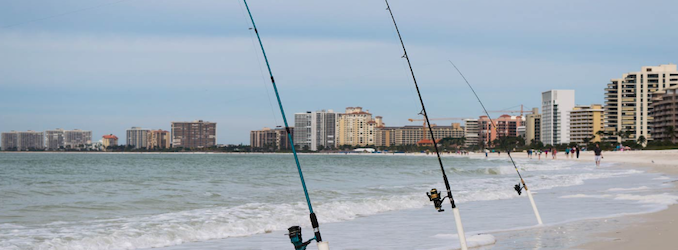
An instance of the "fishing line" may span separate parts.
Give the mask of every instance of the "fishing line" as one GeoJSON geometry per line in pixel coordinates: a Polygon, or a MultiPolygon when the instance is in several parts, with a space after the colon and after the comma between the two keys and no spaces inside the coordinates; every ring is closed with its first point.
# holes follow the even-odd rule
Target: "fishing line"
{"type": "MultiPolygon", "coordinates": [[[[254,28],[249,28],[250,32],[249,33],[251,40],[253,51],[257,60],[257,65],[259,69],[261,78],[262,78],[262,85],[265,90],[267,96],[267,100],[269,104],[272,115],[273,118],[276,126],[276,128],[279,124],[276,117],[276,113],[272,103],[269,91],[267,85],[265,84],[266,80],[265,78],[265,74],[263,70],[261,61],[257,52],[256,49],[255,39],[252,33],[253,29],[254,28]]],[[[245,10],[242,5],[242,4],[239,0],[238,3],[241,10],[241,14],[243,15],[243,18],[247,19],[247,16],[245,14],[245,10]]],[[[245,21],[245,24],[247,24],[247,21],[245,21]]]]}
{"type": "MultiPolygon", "coordinates": [[[[540,226],[543,224],[539,213],[531,193],[526,184],[513,158],[512,157],[510,152],[506,145],[504,145],[504,149],[505,149],[519,177],[523,187],[520,187],[520,184],[516,185],[514,188],[519,195],[521,194],[521,190],[523,189],[527,192],[529,197],[536,217],[540,226]]],[[[472,91],[490,121],[492,126],[497,134],[497,137],[500,138],[499,135],[496,124],[485,107],[483,103],[469,82],[455,64],[450,60],[449,61],[452,65],[461,76],[466,83],[472,91]]],[[[501,145],[501,141],[499,144],[501,145]]]]}
{"type": "Polygon", "coordinates": [[[433,188],[430,193],[427,193],[430,200],[434,202],[434,205],[439,212],[443,211],[440,206],[445,198],[449,198],[454,215],[460,242],[462,250],[466,250],[467,247],[465,235],[461,221],[459,212],[452,195],[448,179],[446,175],[439,151],[425,107],[416,79],[412,66],[403,41],[402,37],[400,33],[395,19],[393,13],[387,0],[385,0],[386,5],[389,12],[399,38],[404,54],[403,56],[407,61],[409,68],[421,105],[422,109],[421,113],[424,117],[427,123],[432,143],[435,149],[437,158],[442,172],[443,178],[447,190],[447,196],[440,198],[440,192],[433,188]]]}
{"type": "Polygon", "coordinates": [[[297,250],[303,250],[313,240],[317,240],[318,250],[329,250],[329,244],[322,241],[319,225],[310,200],[300,164],[291,133],[285,114],[284,110],[269,62],[261,39],[253,17],[246,0],[243,0],[253,26],[254,31],[257,37],[270,77],[273,88],[277,99],[284,124],[288,136],[301,182],[309,210],[311,223],[314,230],[315,237],[305,242],[301,238],[301,229],[299,226],[295,226],[288,228],[290,238],[292,242],[297,250]]]}

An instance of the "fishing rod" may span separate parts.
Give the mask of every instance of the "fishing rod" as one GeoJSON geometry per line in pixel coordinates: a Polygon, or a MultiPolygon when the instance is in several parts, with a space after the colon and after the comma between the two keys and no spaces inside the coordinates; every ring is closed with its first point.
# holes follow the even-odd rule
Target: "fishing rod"
{"type": "Polygon", "coordinates": [[[438,192],[435,188],[428,192],[427,194],[430,200],[434,202],[434,206],[439,212],[443,212],[442,203],[445,198],[449,198],[455,219],[457,229],[461,247],[462,250],[467,250],[467,246],[466,239],[459,211],[452,195],[450,186],[440,155],[439,151],[425,107],[422,96],[419,89],[413,69],[408,55],[401,35],[392,11],[388,2],[388,0],[384,0],[386,4],[400,41],[404,54],[403,56],[407,61],[412,78],[421,104],[422,110],[421,114],[423,115],[428,125],[429,132],[432,140],[443,177],[447,192],[447,196],[440,198],[441,192],[438,192]]]}
{"type": "Polygon", "coordinates": [[[284,110],[268,59],[264,49],[264,47],[256,26],[254,19],[248,6],[246,0],[243,0],[247,10],[259,43],[270,77],[273,88],[278,102],[282,117],[293,154],[303,189],[306,200],[309,210],[311,223],[314,230],[315,237],[304,242],[301,233],[301,226],[293,226],[287,229],[289,233],[288,235],[292,243],[295,247],[295,250],[305,250],[308,244],[315,240],[319,250],[329,250],[329,242],[323,242],[322,239],[317,218],[313,210],[306,185],[304,179],[302,171],[294,144],[291,131],[286,118],[284,110]]]}
{"type": "MultiPolygon", "coordinates": [[[[539,225],[543,224],[538,210],[532,194],[528,188],[514,160],[511,155],[510,151],[506,145],[503,145],[520,179],[521,183],[515,185],[514,189],[520,196],[523,188],[528,195],[534,212],[537,219],[539,225]],[[522,187],[520,186],[522,182],[522,187]]],[[[490,120],[491,124],[498,136],[499,136],[496,124],[492,118],[479,97],[472,86],[471,86],[469,82],[455,64],[451,60],[449,61],[456,70],[461,76],[467,84],[479,102],[485,113],[490,120]]]]}

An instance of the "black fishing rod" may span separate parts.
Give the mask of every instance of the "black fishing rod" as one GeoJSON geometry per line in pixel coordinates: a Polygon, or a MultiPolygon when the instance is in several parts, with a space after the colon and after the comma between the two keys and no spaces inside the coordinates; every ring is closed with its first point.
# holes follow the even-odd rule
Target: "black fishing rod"
{"type": "MultiPolygon", "coordinates": [[[[520,179],[521,182],[513,187],[520,196],[523,188],[526,191],[530,200],[533,210],[540,226],[543,224],[535,202],[533,197],[524,180],[514,160],[511,155],[510,151],[506,145],[503,145],[504,149],[507,153],[520,179]],[[521,184],[522,182],[522,188],[521,184]]],[[[497,127],[494,121],[487,110],[479,97],[472,86],[471,86],[469,82],[455,64],[451,60],[449,61],[456,70],[461,76],[472,91],[475,96],[479,102],[484,111],[491,123],[491,126],[494,128],[495,132],[500,140],[500,145],[502,144],[499,135],[497,127]]]]}
{"type": "Polygon", "coordinates": [[[318,250],[329,250],[329,243],[322,240],[316,215],[313,211],[312,205],[309,196],[296,150],[294,144],[291,132],[287,121],[282,103],[279,94],[265,50],[254,20],[250,10],[247,4],[246,0],[243,0],[247,10],[262,51],[270,77],[271,81],[279,106],[284,123],[287,134],[293,153],[298,172],[301,182],[306,200],[309,210],[311,223],[314,230],[315,237],[307,241],[303,241],[301,234],[301,227],[295,226],[288,228],[289,233],[288,235],[296,250],[304,250],[313,240],[317,241],[318,250]]]}
{"type": "Polygon", "coordinates": [[[447,196],[440,198],[440,192],[433,188],[430,193],[427,194],[430,200],[434,202],[434,205],[439,212],[445,211],[441,207],[445,198],[449,198],[454,215],[460,242],[462,250],[466,250],[467,248],[466,240],[459,212],[452,195],[450,186],[440,155],[431,125],[416,79],[414,72],[401,35],[392,11],[388,2],[388,0],[384,0],[386,4],[400,41],[404,54],[403,56],[407,61],[412,78],[421,104],[422,109],[421,113],[424,117],[428,126],[429,131],[431,138],[442,173],[447,192],[447,196]]]}

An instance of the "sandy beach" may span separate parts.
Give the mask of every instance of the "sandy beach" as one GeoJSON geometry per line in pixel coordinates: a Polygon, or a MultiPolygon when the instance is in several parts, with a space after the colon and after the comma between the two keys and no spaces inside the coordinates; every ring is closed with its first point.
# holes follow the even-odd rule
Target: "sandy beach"
{"type": "MultiPolygon", "coordinates": [[[[671,237],[678,236],[678,205],[672,205],[668,209],[654,213],[646,214],[625,216],[634,222],[606,232],[593,235],[592,242],[579,246],[575,249],[599,250],[606,249],[628,250],[635,249],[676,249],[676,244],[671,237]]],[[[678,150],[648,150],[644,151],[604,152],[602,163],[615,163],[615,167],[640,169],[650,172],[661,173],[678,177],[678,150]]],[[[594,165],[594,157],[593,152],[581,152],[579,158],[566,158],[564,152],[559,152],[556,160],[589,161],[594,165]]],[[[513,153],[514,158],[526,158],[528,153],[513,153]]],[[[553,161],[551,154],[547,159],[543,153],[541,160],[546,161],[553,161]]],[[[498,157],[494,153],[491,157],[498,157]]],[[[673,189],[678,187],[674,184],[673,189]]]]}

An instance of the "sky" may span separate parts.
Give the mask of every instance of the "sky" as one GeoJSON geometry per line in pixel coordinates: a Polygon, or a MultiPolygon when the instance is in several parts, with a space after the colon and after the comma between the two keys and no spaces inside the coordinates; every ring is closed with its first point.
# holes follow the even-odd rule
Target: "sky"
{"type": "MultiPolygon", "coordinates": [[[[232,0],[1,0],[0,5],[0,131],[42,131],[56,128],[92,130],[96,141],[104,134],[115,134],[124,142],[125,130],[134,127],[169,130],[171,121],[203,120],[217,122],[219,144],[249,144],[249,131],[283,125],[262,56],[242,1],[232,0]]],[[[546,1],[541,0],[431,1],[391,0],[390,5],[399,24],[430,118],[482,116],[482,109],[462,79],[447,60],[454,61],[476,90],[489,110],[498,110],[540,107],[541,92],[553,89],[575,89],[577,104],[604,104],[603,91],[609,80],[643,67],[678,62],[677,1],[586,0],[546,1]]],[[[421,108],[394,28],[384,2],[379,0],[318,1],[314,0],[250,0],[249,4],[267,52],[289,123],[293,124],[293,113],[326,109],[342,112],[347,107],[360,106],[383,118],[387,126],[413,125],[407,118],[417,118],[421,108]]]]}

